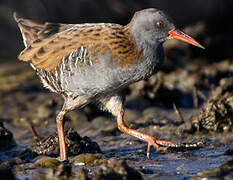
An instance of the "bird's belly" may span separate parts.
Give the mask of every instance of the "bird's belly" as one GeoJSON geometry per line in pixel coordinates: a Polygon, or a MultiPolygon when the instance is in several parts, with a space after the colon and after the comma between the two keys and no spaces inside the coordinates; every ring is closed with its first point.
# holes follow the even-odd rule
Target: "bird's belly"
{"type": "Polygon", "coordinates": [[[117,91],[121,89],[126,86],[132,81],[130,77],[127,78],[127,73],[120,71],[118,68],[114,69],[107,68],[103,69],[99,69],[98,67],[94,66],[93,67],[89,67],[84,70],[77,70],[71,74],[68,73],[61,78],[61,85],[63,90],[75,97],[84,95],[90,97],[98,96],[98,95],[111,93],[112,92],[117,91]],[[120,72],[124,73],[120,75],[119,72],[120,72]]]}
{"type": "Polygon", "coordinates": [[[112,64],[108,65],[99,63],[101,64],[96,64],[92,66],[85,67],[84,69],[79,68],[71,69],[70,71],[66,71],[61,78],[61,86],[63,90],[74,97],[84,95],[90,97],[98,96],[99,95],[103,95],[116,92],[120,90],[130,84],[151,76],[154,72],[156,64],[149,64],[146,68],[144,64],[140,63],[134,65],[122,67],[116,63],[117,64],[112,64]]]}

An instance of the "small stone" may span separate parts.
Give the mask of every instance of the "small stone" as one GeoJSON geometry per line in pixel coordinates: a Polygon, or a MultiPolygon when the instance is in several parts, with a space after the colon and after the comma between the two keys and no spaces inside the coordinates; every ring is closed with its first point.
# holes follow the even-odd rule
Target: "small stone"
{"type": "Polygon", "coordinates": [[[38,166],[42,167],[43,168],[54,168],[59,167],[57,166],[61,163],[55,158],[48,157],[46,156],[42,156],[44,157],[40,157],[35,161],[35,165],[38,166]]]}
{"type": "Polygon", "coordinates": [[[79,155],[73,158],[72,161],[74,164],[74,165],[78,166],[89,165],[96,165],[100,164],[100,161],[99,161],[101,157],[101,156],[90,154],[82,154],[80,155],[79,155]]]}

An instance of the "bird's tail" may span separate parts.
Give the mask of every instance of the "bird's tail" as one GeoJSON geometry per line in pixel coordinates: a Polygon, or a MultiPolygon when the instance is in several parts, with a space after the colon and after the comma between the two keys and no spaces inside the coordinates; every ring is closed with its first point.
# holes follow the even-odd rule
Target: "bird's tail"
{"type": "Polygon", "coordinates": [[[29,46],[32,42],[38,39],[39,39],[39,32],[43,31],[45,25],[37,23],[31,20],[21,18],[14,12],[13,16],[15,20],[17,23],[22,35],[25,47],[29,46]]]}
{"type": "Polygon", "coordinates": [[[22,35],[24,42],[25,47],[27,47],[30,45],[35,41],[39,41],[46,38],[51,36],[55,34],[56,33],[63,31],[73,26],[70,24],[49,23],[47,21],[45,24],[41,24],[28,19],[25,19],[18,16],[16,12],[14,12],[13,16],[18,25],[19,28],[22,34],[22,35]]]}

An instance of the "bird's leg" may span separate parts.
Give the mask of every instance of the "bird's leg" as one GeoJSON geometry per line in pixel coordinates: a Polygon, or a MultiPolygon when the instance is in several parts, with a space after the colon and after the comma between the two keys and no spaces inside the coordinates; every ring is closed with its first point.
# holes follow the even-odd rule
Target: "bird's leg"
{"type": "Polygon", "coordinates": [[[67,156],[66,145],[65,141],[64,126],[64,116],[66,112],[67,111],[61,110],[57,116],[56,118],[57,128],[59,140],[60,156],[59,160],[63,161],[66,160],[67,160],[67,156]]]}
{"type": "Polygon", "coordinates": [[[153,137],[151,136],[127,127],[124,122],[123,117],[122,115],[118,115],[117,118],[117,122],[119,130],[124,133],[131,135],[139,139],[148,143],[147,154],[148,159],[150,157],[151,147],[152,146],[153,146],[157,149],[155,150],[165,150],[169,147],[177,147],[181,144],[174,143],[170,141],[157,140],[153,137]]]}
{"type": "Polygon", "coordinates": [[[200,145],[200,143],[194,143],[188,144],[182,143],[175,143],[170,141],[158,140],[155,138],[151,136],[127,127],[124,122],[123,118],[124,112],[124,96],[121,96],[121,94],[116,94],[111,96],[107,96],[101,99],[99,99],[99,103],[102,105],[101,108],[108,111],[114,115],[117,119],[117,122],[119,130],[124,133],[131,135],[139,139],[148,143],[147,156],[149,159],[151,149],[151,145],[155,147],[157,151],[162,150],[171,150],[178,151],[183,149],[185,150],[198,148],[200,145]]]}

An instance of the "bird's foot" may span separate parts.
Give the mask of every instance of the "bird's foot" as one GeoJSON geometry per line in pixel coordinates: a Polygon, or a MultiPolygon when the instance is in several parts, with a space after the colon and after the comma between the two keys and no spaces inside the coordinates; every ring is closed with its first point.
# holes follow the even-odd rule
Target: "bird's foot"
{"type": "Polygon", "coordinates": [[[59,162],[66,163],[70,162],[69,161],[69,160],[59,156],[59,157],[56,158],[59,162]]]}
{"type": "Polygon", "coordinates": [[[198,149],[202,147],[203,147],[204,143],[203,142],[191,143],[176,143],[169,141],[161,140],[157,140],[154,138],[150,140],[152,141],[148,141],[147,156],[149,158],[150,158],[151,148],[152,146],[155,147],[157,152],[174,152],[185,151],[198,149]]]}

